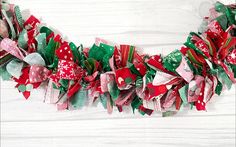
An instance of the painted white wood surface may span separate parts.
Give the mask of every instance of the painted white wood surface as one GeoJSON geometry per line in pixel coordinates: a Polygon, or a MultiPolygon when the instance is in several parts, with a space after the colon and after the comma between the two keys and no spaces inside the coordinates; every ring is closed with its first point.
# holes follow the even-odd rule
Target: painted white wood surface
{"type": "MultiPolygon", "coordinates": [[[[209,147],[218,146],[231,147],[235,146],[235,100],[236,96],[234,87],[229,91],[224,92],[222,96],[215,96],[208,105],[207,112],[199,112],[185,108],[174,117],[162,118],[158,112],[150,117],[137,114],[133,115],[131,112],[119,113],[116,110],[112,115],[108,115],[102,106],[85,108],[81,110],[58,112],[54,106],[42,103],[43,97],[43,89],[34,92],[30,99],[26,101],[14,88],[14,82],[1,82],[1,147],[41,147],[102,146],[182,146],[204,146],[209,147]]],[[[40,18],[45,22],[65,35],[68,39],[78,44],[82,43],[88,46],[93,44],[95,37],[99,37],[119,43],[126,43],[135,45],[140,47],[140,52],[153,54],[158,53],[167,53],[176,48],[179,48],[184,41],[190,31],[196,31],[201,21],[201,16],[207,13],[201,7],[207,7],[214,1],[200,0],[83,0],[11,0],[11,2],[18,4],[21,9],[30,9],[31,13],[40,18]]],[[[235,3],[235,0],[224,0],[225,3],[235,3]]]]}

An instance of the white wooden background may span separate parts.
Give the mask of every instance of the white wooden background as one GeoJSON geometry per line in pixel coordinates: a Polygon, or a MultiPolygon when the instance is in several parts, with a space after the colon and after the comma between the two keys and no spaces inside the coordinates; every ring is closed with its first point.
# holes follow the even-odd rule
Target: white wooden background
{"type": "MultiPolygon", "coordinates": [[[[235,86],[232,90],[224,92],[222,96],[215,96],[209,104],[207,108],[208,112],[198,112],[195,110],[184,111],[186,108],[173,117],[163,118],[157,113],[151,117],[147,116],[142,116],[138,113],[134,115],[130,112],[122,113],[115,111],[112,115],[108,115],[101,105],[97,107],[85,108],[81,110],[58,112],[54,106],[42,102],[43,98],[42,89],[38,91],[34,91],[32,96],[27,101],[13,88],[14,83],[1,81],[1,147],[41,147],[102,146],[182,146],[204,146],[208,147],[212,146],[231,147],[235,146],[235,86]]],[[[167,53],[176,48],[179,48],[184,41],[190,31],[196,31],[201,21],[201,17],[207,13],[204,8],[208,8],[213,1],[201,0],[33,0],[11,0],[11,2],[18,4],[22,10],[30,8],[31,13],[40,18],[45,22],[65,34],[68,39],[78,44],[92,45],[95,37],[99,37],[119,43],[127,43],[139,46],[142,52],[153,54],[162,52],[167,53]]],[[[235,0],[224,0],[225,3],[235,3],[235,0]]]]}

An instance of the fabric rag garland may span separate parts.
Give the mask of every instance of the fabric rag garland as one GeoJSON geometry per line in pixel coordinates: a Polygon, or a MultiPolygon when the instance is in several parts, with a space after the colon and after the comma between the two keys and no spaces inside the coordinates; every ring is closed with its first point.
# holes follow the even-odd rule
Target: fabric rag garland
{"type": "Polygon", "coordinates": [[[158,55],[143,55],[138,53],[136,47],[131,45],[120,45],[114,44],[102,39],[97,38],[95,44],[89,48],[85,48],[81,45],[77,46],[72,42],[67,42],[58,34],[51,29],[41,23],[37,18],[32,15],[24,21],[18,6],[2,1],[0,6],[1,10],[0,21],[0,56],[1,77],[5,80],[10,79],[16,82],[16,87],[27,100],[32,90],[38,88],[43,82],[47,85],[45,89],[45,102],[56,104],[59,110],[69,109],[69,110],[82,108],[83,106],[101,102],[106,110],[111,114],[115,106],[121,113],[125,106],[132,107],[133,113],[137,109],[142,115],[146,114],[151,115],[154,110],[161,111],[163,116],[169,116],[174,114],[184,106],[195,106],[197,110],[206,110],[206,104],[216,92],[219,96],[224,88],[230,89],[232,85],[236,80],[236,4],[228,5],[224,5],[220,2],[216,2],[214,8],[210,9],[210,16],[204,18],[203,22],[199,29],[198,33],[191,32],[183,46],[180,50],[175,50],[166,56],[158,55]]]}

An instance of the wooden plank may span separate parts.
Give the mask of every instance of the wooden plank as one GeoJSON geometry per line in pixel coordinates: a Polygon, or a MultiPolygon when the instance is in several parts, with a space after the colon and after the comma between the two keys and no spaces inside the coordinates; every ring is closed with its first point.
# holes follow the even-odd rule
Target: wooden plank
{"type": "Polygon", "coordinates": [[[40,146],[54,146],[59,145],[63,146],[66,145],[70,146],[75,145],[94,146],[113,145],[117,146],[124,145],[129,145],[152,146],[156,145],[165,146],[221,146],[234,146],[235,137],[235,121],[225,121],[230,120],[232,116],[217,116],[209,118],[209,117],[200,116],[198,117],[187,117],[151,118],[144,118],[122,119],[124,118],[114,119],[88,120],[64,121],[47,121],[25,122],[14,122],[2,123],[3,135],[3,143],[14,145],[16,143],[22,146],[29,146],[33,145],[40,146]]]}

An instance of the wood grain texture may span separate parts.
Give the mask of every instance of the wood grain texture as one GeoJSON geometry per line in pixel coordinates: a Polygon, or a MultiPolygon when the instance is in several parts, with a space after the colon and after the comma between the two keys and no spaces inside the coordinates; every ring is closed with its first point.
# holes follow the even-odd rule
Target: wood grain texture
{"type": "MultiPolygon", "coordinates": [[[[14,88],[14,82],[9,82],[1,81],[1,147],[42,147],[103,146],[161,146],[165,147],[174,146],[196,146],[213,147],[217,146],[226,147],[231,147],[235,146],[235,103],[236,95],[234,86],[230,91],[225,91],[221,97],[214,96],[207,106],[207,112],[199,112],[184,107],[175,117],[162,118],[158,112],[151,116],[142,116],[137,113],[133,115],[128,108],[124,113],[120,113],[116,110],[112,115],[108,115],[99,103],[97,107],[90,107],[74,111],[57,111],[53,105],[43,103],[43,89],[35,90],[29,100],[26,101],[14,88]]],[[[99,37],[119,43],[126,43],[135,45],[139,47],[140,52],[152,54],[161,53],[165,54],[181,46],[190,31],[196,31],[201,21],[201,16],[206,13],[202,7],[207,7],[214,1],[200,0],[85,0],[33,0],[11,0],[11,2],[18,4],[21,9],[30,9],[31,13],[40,18],[52,27],[60,31],[69,40],[78,44],[82,43],[88,46],[93,44],[95,37],[99,37]]],[[[235,0],[225,0],[224,3],[235,3],[235,0]]],[[[26,16],[29,10],[23,12],[26,16]]]]}

